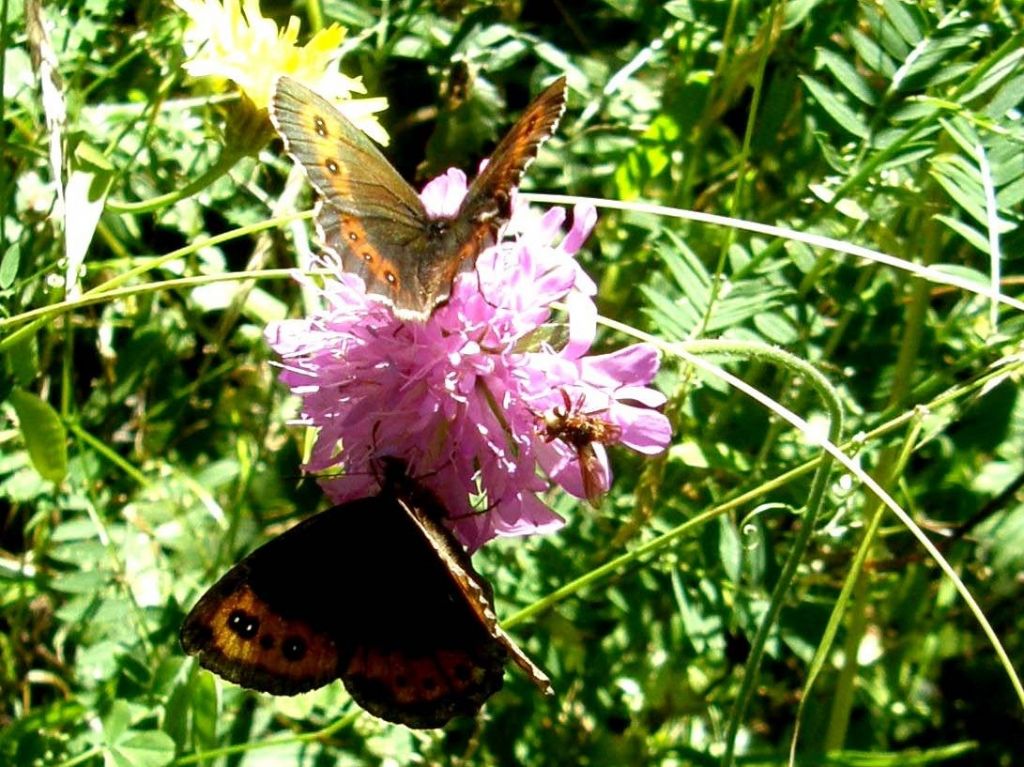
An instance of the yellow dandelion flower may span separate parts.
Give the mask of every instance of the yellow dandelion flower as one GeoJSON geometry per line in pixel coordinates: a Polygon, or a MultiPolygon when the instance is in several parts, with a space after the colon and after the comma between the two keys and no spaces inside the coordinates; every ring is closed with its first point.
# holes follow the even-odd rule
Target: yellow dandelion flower
{"type": "Polygon", "coordinates": [[[285,30],[279,30],[275,21],[262,17],[258,0],[174,0],[189,17],[189,24],[185,33],[184,46],[189,59],[184,67],[191,76],[229,79],[244,91],[258,109],[269,105],[274,80],[278,75],[286,74],[303,83],[332,102],[370,137],[382,144],[389,142],[387,134],[374,115],[388,106],[385,98],[352,98],[352,94],[364,94],[366,90],[360,79],[347,77],[337,70],[341,55],[340,44],[347,30],[336,24],[315,34],[305,46],[298,46],[299,19],[292,15],[285,30]]]}

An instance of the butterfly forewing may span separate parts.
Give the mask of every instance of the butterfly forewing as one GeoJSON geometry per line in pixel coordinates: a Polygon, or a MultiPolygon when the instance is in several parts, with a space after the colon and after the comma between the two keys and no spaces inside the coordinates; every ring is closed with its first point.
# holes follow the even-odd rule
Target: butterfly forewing
{"type": "Polygon", "coordinates": [[[432,228],[421,200],[364,134],[326,100],[294,80],[283,76],[277,80],[271,107],[272,121],[285,143],[286,149],[305,170],[310,181],[321,197],[315,214],[318,236],[324,248],[337,256],[346,270],[361,275],[370,291],[384,296],[397,306],[419,306],[423,301],[420,288],[408,265],[414,262],[414,256],[437,249],[431,242],[432,228]]]}
{"type": "Polygon", "coordinates": [[[476,256],[495,239],[501,227],[508,221],[511,214],[511,194],[520,182],[526,169],[536,156],[541,144],[552,135],[565,109],[566,82],[564,77],[557,80],[530,104],[520,118],[500,142],[492,154],[486,167],[470,186],[457,214],[445,233],[445,243],[441,251],[446,257],[421,265],[421,280],[430,292],[438,292],[449,286],[460,269],[475,262],[476,256]]]}
{"type": "Polygon", "coordinates": [[[468,557],[448,530],[434,520],[436,499],[424,491],[405,496],[410,480],[400,485],[389,481],[378,496],[343,504],[306,520],[247,556],[210,589],[187,616],[181,632],[182,646],[205,667],[240,685],[276,694],[295,694],[341,678],[355,701],[379,717],[413,727],[439,727],[456,715],[473,715],[486,699],[502,686],[504,665],[514,644],[497,636],[489,586],[474,572],[468,557]]]}
{"type": "Polygon", "coordinates": [[[397,224],[418,231],[427,215],[418,196],[384,157],[368,137],[327,101],[309,88],[288,77],[279,77],[274,92],[271,111],[272,122],[285,142],[286,149],[306,170],[311,183],[322,196],[328,198],[334,208],[360,216],[394,219],[397,224]],[[333,170],[332,161],[338,165],[337,171],[333,170]]]}
{"type": "Polygon", "coordinates": [[[481,226],[498,218],[495,228],[506,221],[510,213],[508,208],[511,191],[518,186],[526,170],[538,153],[540,145],[553,134],[565,110],[566,102],[566,78],[560,76],[530,104],[520,118],[499,143],[493,152],[487,165],[470,187],[458,216],[481,226]]]}
{"type": "Polygon", "coordinates": [[[553,131],[565,106],[565,79],[561,78],[534,101],[496,149],[487,168],[471,186],[456,216],[429,218],[418,196],[362,132],[325,100],[291,78],[282,77],[277,80],[271,106],[271,118],[293,158],[302,165],[321,198],[316,215],[318,232],[324,248],[338,255],[345,269],[359,274],[366,282],[367,291],[385,297],[402,319],[425,320],[434,308],[449,297],[452,281],[461,269],[470,267],[509,217],[511,194],[541,144],[553,131]]]}

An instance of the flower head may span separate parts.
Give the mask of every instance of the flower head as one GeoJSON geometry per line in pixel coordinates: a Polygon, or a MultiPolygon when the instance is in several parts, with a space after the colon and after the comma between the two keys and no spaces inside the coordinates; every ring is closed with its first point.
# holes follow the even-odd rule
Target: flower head
{"type": "MultiPolygon", "coordinates": [[[[283,360],[282,380],[303,400],[303,421],[320,429],[307,469],[318,471],[342,467],[344,474],[320,479],[325,491],[336,503],[375,492],[380,458],[389,455],[404,459],[413,475],[441,498],[462,541],[472,550],[493,537],[553,530],[563,522],[537,495],[549,486],[537,469],[578,497],[584,494],[579,448],[549,434],[546,417],[568,402],[583,403],[609,425],[608,439],[649,454],[664,449],[670,438],[669,422],[656,408],[665,402],[662,394],[648,387],[658,368],[657,353],[652,347],[638,344],[608,355],[586,357],[596,330],[595,286],[573,257],[597,221],[593,207],[576,207],[570,232],[556,244],[566,211],[556,207],[539,216],[517,205],[504,238],[480,254],[475,270],[458,275],[449,300],[421,324],[397,320],[389,307],[364,289],[363,280],[325,261],[334,273],[322,291],[326,306],[313,317],[273,323],[266,336],[283,360]],[[539,341],[556,300],[568,305],[568,341],[560,348],[539,341]]],[[[457,170],[428,183],[421,196],[430,215],[450,213],[466,193],[466,177],[457,170]]],[[[596,472],[604,492],[612,474],[596,472]]]]}
{"type": "Polygon", "coordinates": [[[285,73],[319,93],[333,103],[356,125],[379,143],[386,144],[389,138],[373,114],[387,108],[386,98],[351,99],[351,94],[367,92],[360,79],[344,76],[337,68],[342,52],[339,47],[346,30],[335,24],[316,33],[305,46],[296,46],[300,20],[292,15],[285,30],[279,30],[275,22],[260,15],[258,0],[213,0],[174,0],[188,15],[190,21],[185,33],[184,47],[189,58],[184,67],[192,76],[230,79],[242,89],[258,109],[265,109],[270,101],[274,79],[285,73]]]}

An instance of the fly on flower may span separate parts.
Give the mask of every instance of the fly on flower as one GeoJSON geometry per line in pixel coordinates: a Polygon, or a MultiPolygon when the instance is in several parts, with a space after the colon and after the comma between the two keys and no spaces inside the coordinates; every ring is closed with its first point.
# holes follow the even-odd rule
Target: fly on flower
{"type": "Polygon", "coordinates": [[[599,507],[603,496],[610,486],[611,478],[607,455],[603,446],[619,442],[623,431],[616,425],[599,416],[601,411],[585,411],[585,394],[580,394],[574,401],[566,389],[562,389],[563,406],[553,406],[542,418],[544,437],[547,442],[559,440],[576,452],[584,495],[592,506],[599,507]]]}

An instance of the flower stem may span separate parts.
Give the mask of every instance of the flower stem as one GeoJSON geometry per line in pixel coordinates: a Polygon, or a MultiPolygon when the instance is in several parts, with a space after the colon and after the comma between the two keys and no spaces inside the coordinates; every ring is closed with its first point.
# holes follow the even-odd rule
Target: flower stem
{"type": "MultiPolygon", "coordinates": [[[[771,595],[768,608],[755,634],[739,691],[730,712],[725,740],[725,751],[722,760],[723,767],[731,767],[735,762],[734,757],[736,737],[751,700],[769,636],[785,603],[788,592],[807,549],[821,509],[833,460],[826,454],[819,463],[813,479],[805,513],[771,595]]],[[[838,394],[825,377],[809,363],[780,349],[757,343],[709,340],[676,345],[691,355],[710,354],[726,354],[775,364],[805,377],[820,397],[829,413],[829,441],[839,443],[842,437],[843,413],[838,394]]]]}

